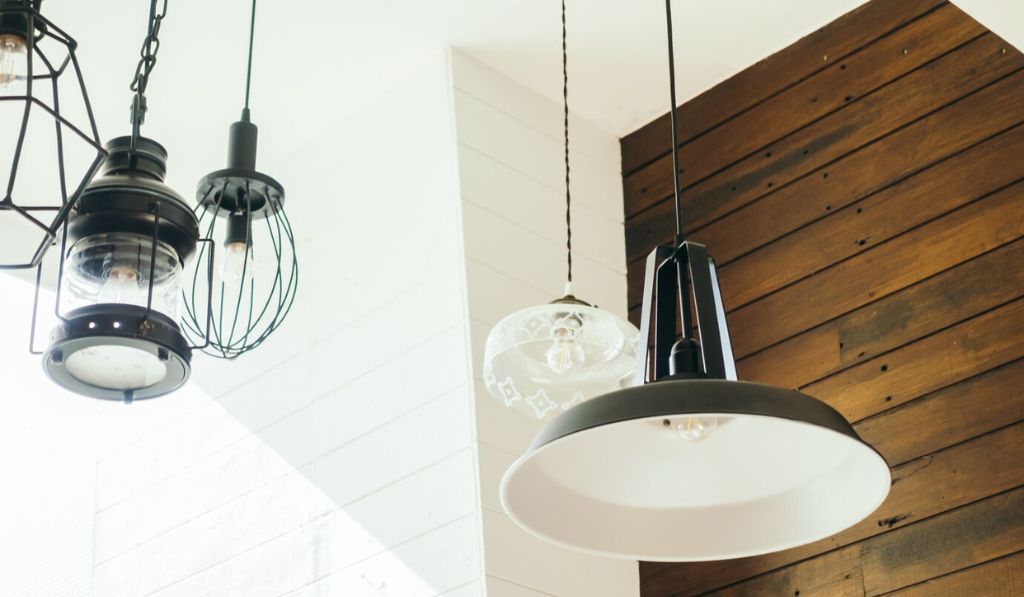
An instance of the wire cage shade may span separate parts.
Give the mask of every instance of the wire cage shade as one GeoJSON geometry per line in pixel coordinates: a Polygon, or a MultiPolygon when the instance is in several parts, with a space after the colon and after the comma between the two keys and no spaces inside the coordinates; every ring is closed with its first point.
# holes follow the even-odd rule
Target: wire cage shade
{"type": "Polygon", "coordinates": [[[284,190],[275,180],[253,171],[244,174],[228,170],[212,174],[201,181],[197,194],[200,203],[195,210],[202,234],[207,238],[227,239],[217,252],[214,283],[209,288],[203,284],[206,246],[201,248],[189,271],[185,293],[185,334],[197,340],[205,335],[205,307],[209,300],[212,305],[213,319],[205,353],[220,358],[233,359],[261,345],[284,321],[294,302],[298,285],[298,264],[292,227],[284,209],[284,190]]]}
{"type": "Polygon", "coordinates": [[[97,130],[80,66],[76,55],[77,41],[39,13],[39,0],[0,0],[0,165],[0,182],[3,186],[0,198],[0,219],[8,231],[0,248],[0,269],[24,269],[38,266],[58,235],[86,185],[98,170],[106,155],[97,130]]]}

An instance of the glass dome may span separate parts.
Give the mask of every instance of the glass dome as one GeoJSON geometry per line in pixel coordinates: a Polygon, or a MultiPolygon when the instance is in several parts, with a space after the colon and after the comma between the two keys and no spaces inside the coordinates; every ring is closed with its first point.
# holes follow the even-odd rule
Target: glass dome
{"type": "MultiPolygon", "coordinates": [[[[81,239],[69,249],[62,282],[61,311],[67,313],[77,308],[99,304],[121,304],[147,307],[151,258],[152,238],[132,233],[94,234],[81,239]]],[[[152,309],[177,322],[180,314],[182,266],[174,249],[166,243],[158,240],[155,257],[152,309]]]]}
{"type": "Polygon", "coordinates": [[[632,385],[636,359],[636,341],[639,332],[632,324],[612,314],[571,298],[552,303],[522,310],[507,316],[492,329],[486,343],[483,372],[485,385],[492,396],[506,406],[539,419],[549,419],[579,403],[601,394],[632,385]]]}

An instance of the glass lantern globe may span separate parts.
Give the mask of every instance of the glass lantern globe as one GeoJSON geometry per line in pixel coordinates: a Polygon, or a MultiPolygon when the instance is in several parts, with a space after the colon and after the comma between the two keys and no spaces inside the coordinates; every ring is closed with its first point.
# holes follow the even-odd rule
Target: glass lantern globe
{"type": "Polygon", "coordinates": [[[486,342],[483,373],[485,385],[492,396],[506,406],[538,419],[549,419],[579,403],[606,392],[624,388],[632,384],[637,354],[636,345],[638,330],[629,322],[568,295],[564,298],[549,304],[528,308],[514,313],[501,320],[492,330],[486,342]]]}
{"type": "Polygon", "coordinates": [[[151,238],[131,233],[113,233],[88,236],[76,242],[70,249],[65,265],[66,271],[62,281],[61,312],[70,312],[77,308],[98,304],[121,304],[147,307],[150,269],[153,270],[152,309],[175,321],[179,319],[182,266],[174,249],[164,241],[157,241],[155,260],[151,259],[151,238]]]}

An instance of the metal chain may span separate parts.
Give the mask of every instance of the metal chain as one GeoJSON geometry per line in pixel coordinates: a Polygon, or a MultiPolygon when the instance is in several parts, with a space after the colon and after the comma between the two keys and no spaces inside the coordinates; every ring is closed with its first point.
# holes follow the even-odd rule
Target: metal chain
{"type": "Polygon", "coordinates": [[[567,281],[571,284],[573,280],[572,271],[572,240],[571,217],[570,168],[569,139],[568,79],[567,60],[567,38],[566,15],[566,2],[562,0],[561,5],[562,41],[563,88],[564,138],[565,181],[566,189],[566,215],[567,281]]]}
{"type": "Polygon", "coordinates": [[[147,35],[140,50],[140,58],[130,88],[136,94],[132,108],[133,144],[138,135],[138,129],[144,122],[147,109],[145,95],[151,73],[157,61],[157,56],[160,46],[159,34],[162,21],[167,14],[167,0],[163,0],[161,11],[156,10],[160,0],[151,0],[147,35]]]}

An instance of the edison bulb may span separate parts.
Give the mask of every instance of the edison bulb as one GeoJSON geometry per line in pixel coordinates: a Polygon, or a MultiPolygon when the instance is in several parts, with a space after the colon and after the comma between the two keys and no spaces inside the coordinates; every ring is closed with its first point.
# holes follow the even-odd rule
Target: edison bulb
{"type": "Polygon", "coordinates": [[[140,287],[140,277],[137,271],[132,268],[124,266],[112,266],[106,276],[98,293],[97,299],[99,303],[138,304],[140,298],[145,305],[145,296],[140,297],[143,291],[140,287]]]}
{"type": "Polygon", "coordinates": [[[675,422],[675,432],[681,439],[692,442],[698,442],[707,439],[714,431],[717,427],[718,421],[716,417],[686,416],[681,418],[675,422]]]}
{"type": "Polygon", "coordinates": [[[225,244],[225,256],[221,264],[220,275],[223,282],[230,283],[236,283],[244,279],[248,281],[252,279],[254,267],[252,251],[252,247],[245,242],[230,242],[225,244]]]}
{"type": "Polygon", "coordinates": [[[26,60],[26,43],[24,39],[18,36],[9,34],[0,36],[0,93],[13,93],[21,90],[25,80],[24,72],[26,60]]]}
{"type": "Polygon", "coordinates": [[[579,315],[574,313],[560,317],[552,326],[551,335],[553,342],[545,354],[548,367],[557,373],[563,373],[575,367],[581,366],[585,360],[585,352],[578,342],[579,336],[583,326],[583,322],[579,315]]]}

